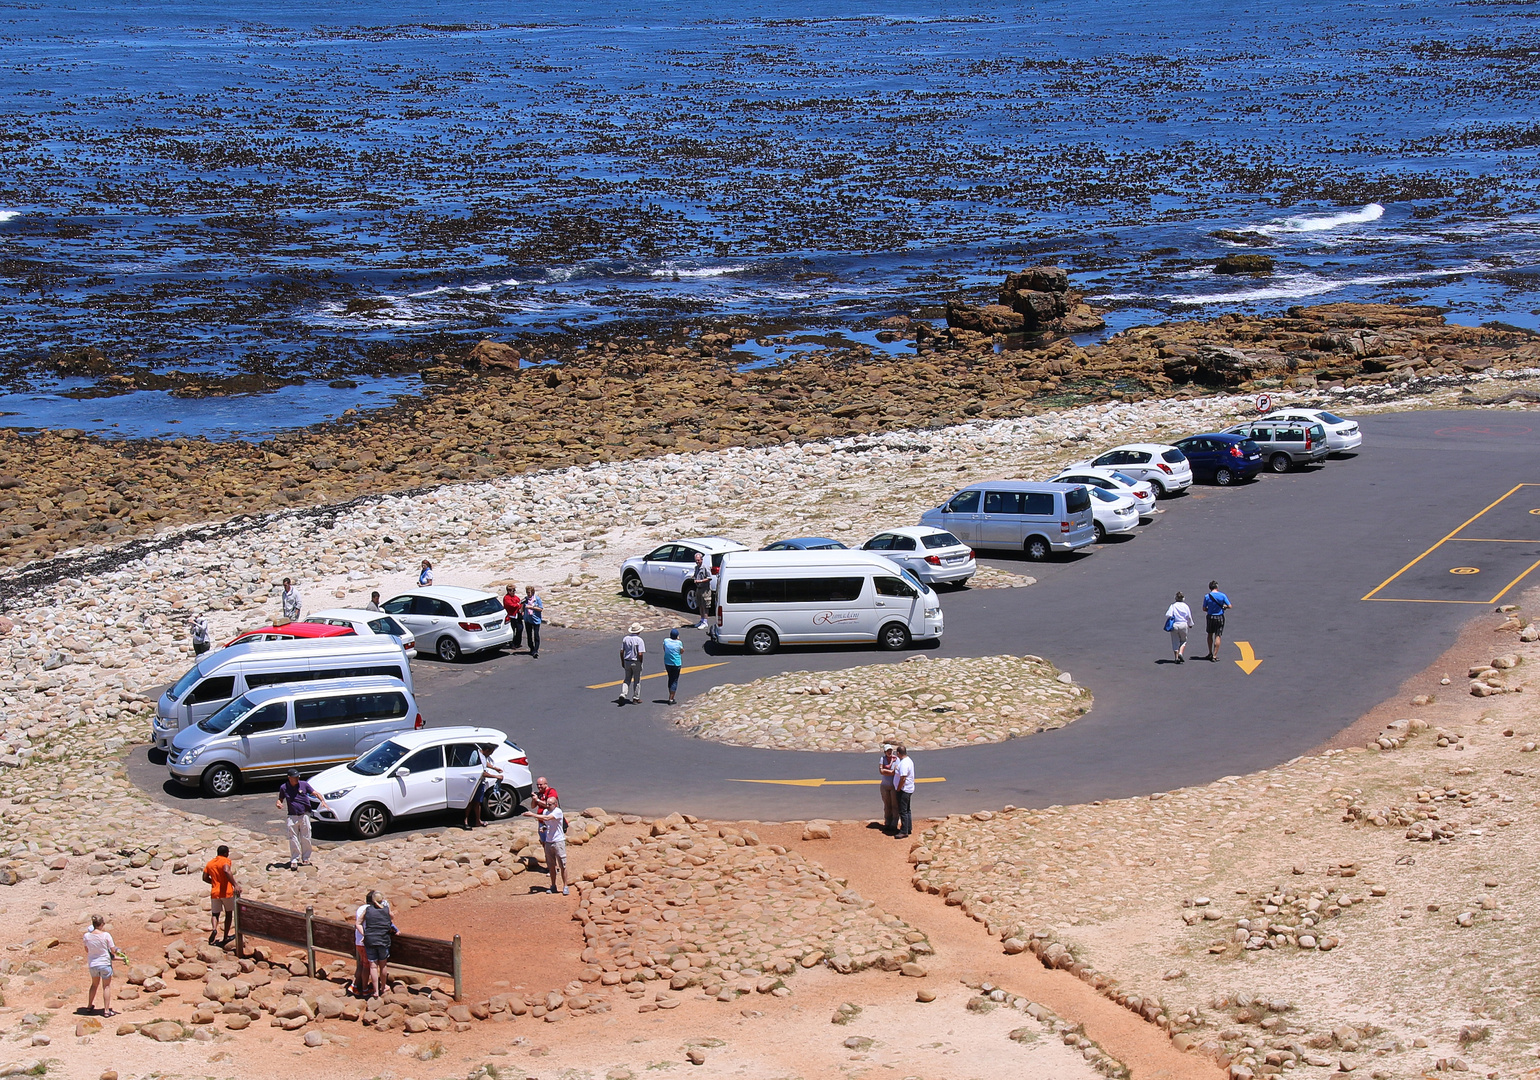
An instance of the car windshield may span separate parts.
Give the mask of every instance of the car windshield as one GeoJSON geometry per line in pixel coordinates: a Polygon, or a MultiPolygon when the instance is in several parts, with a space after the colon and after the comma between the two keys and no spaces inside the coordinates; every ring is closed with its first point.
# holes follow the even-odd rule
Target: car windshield
{"type": "Polygon", "coordinates": [[[464,605],[464,612],[467,617],[479,617],[496,613],[502,614],[504,609],[501,601],[495,597],[488,597],[484,599],[470,601],[464,605]]]}
{"type": "Polygon", "coordinates": [[[922,595],[929,594],[931,590],[913,574],[909,570],[899,567],[899,573],[904,579],[918,590],[922,595]]]}
{"type": "Polygon", "coordinates": [[[1169,464],[1177,464],[1185,461],[1187,459],[1179,449],[1173,448],[1161,453],[1162,460],[1169,464]]]}
{"type": "Polygon", "coordinates": [[[1092,497],[1104,502],[1114,503],[1119,502],[1122,497],[1114,494],[1103,489],[1094,487],[1088,489],[1092,497]]]}
{"type": "Polygon", "coordinates": [[[254,706],[249,696],[242,695],[196,725],[200,730],[212,734],[220,734],[230,729],[237,721],[242,716],[254,706]]]}
{"type": "Polygon", "coordinates": [[[924,546],[928,549],[935,549],[962,546],[961,541],[954,535],[949,532],[939,532],[925,535],[921,538],[924,546]]]}
{"type": "Polygon", "coordinates": [[[366,776],[378,776],[383,774],[408,754],[408,749],[392,741],[386,741],[356,760],[347,764],[347,768],[351,771],[366,776]]]}
{"type": "Polygon", "coordinates": [[[1324,421],[1331,424],[1341,424],[1349,422],[1346,419],[1331,413],[1322,411],[1317,414],[1324,421]]]}
{"type": "Polygon", "coordinates": [[[1130,476],[1121,472],[1113,472],[1112,475],[1116,480],[1125,485],[1130,487],[1134,486],[1139,482],[1130,476]]]}
{"type": "Polygon", "coordinates": [[[202,677],[203,673],[200,665],[195,665],[175,683],[169,692],[169,697],[174,701],[178,700],[191,689],[194,684],[202,677]]]}

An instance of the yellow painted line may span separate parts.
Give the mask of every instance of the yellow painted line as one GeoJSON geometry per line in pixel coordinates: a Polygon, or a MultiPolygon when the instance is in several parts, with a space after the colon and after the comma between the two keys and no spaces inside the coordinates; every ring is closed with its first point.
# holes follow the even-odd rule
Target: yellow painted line
{"type": "Polygon", "coordinates": [[[1461,604],[1483,606],[1487,606],[1491,601],[1469,600],[1453,600],[1418,598],[1397,598],[1375,597],[1365,597],[1361,599],[1373,602],[1409,603],[1446,604],[1461,604]]]}
{"type": "Polygon", "coordinates": [[[1536,543],[1538,538],[1533,538],[1522,540],[1494,538],[1455,537],[1449,542],[1458,543],[1474,542],[1485,543],[1514,543],[1516,544],[1527,543],[1531,544],[1536,543]]]}
{"type": "MultiPolygon", "coordinates": [[[[829,780],[822,778],[791,780],[770,780],[729,778],[729,782],[734,782],[803,787],[877,785],[882,782],[877,779],[853,780],[829,780]]],[[[945,777],[921,778],[913,781],[918,784],[947,782],[945,777]]]]}
{"type": "MultiPolygon", "coordinates": [[[[688,674],[728,664],[731,661],[726,661],[709,664],[681,667],[681,674],[688,674]]],[[[622,685],[625,680],[620,680],[587,686],[588,689],[603,689],[622,685]]],[[[663,677],[667,672],[657,672],[641,676],[643,680],[663,677]]]]}
{"type": "MultiPolygon", "coordinates": [[[[1416,565],[1438,548],[1451,539],[1458,533],[1522,488],[1535,485],[1527,483],[1522,483],[1515,486],[1452,530],[1437,542],[1361,598],[1361,600],[1369,600],[1375,598],[1375,594],[1383,590],[1399,577],[1416,565]]],[[[1431,600],[1425,602],[1445,602],[1431,600]]]]}
{"type": "Polygon", "coordinates": [[[1489,604],[1494,603],[1499,600],[1537,567],[1540,567],[1540,561],[1531,564],[1531,565],[1488,602],[1489,604]]]}
{"type": "Polygon", "coordinates": [[[1247,675],[1251,674],[1260,666],[1263,661],[1255,656],[1252,645],[1245,641],[1237,641],[1233,643],[1239,648],[1242,655],[1242,659],[1234,661],[1247,675]]]}

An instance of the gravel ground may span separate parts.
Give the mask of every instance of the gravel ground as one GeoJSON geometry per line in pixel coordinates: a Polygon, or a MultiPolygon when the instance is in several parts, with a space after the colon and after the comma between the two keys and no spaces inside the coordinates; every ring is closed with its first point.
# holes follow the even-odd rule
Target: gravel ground
{"type": "Polygon", "coordinates": [[[931,658],[917,654],[898,664],[879,664],[821,673],[789,672],[743,684],[720,684],[690,703],[673,723],[695,737],[737,745],[798,750],[880,751],[884,743],[899,742],[918,750],[1003,741],[1063,726],[1085,714],[1091,708],[1092,696],[1039,657],[931,658]]]}

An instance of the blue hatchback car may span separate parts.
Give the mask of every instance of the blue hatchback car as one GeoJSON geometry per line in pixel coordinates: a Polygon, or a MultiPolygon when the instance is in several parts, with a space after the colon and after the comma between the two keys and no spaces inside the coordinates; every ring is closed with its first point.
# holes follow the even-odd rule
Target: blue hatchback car
{"type": "Polygon", "coordinates": [[[1174,443],[1188,459],[1195,479],[1227,486],[1238,480],[1252,479],[1262,471],[1264,463],[1259,446],[1251,439],[1236,435],[1213,433],[1192,436],[1174,443]]]}

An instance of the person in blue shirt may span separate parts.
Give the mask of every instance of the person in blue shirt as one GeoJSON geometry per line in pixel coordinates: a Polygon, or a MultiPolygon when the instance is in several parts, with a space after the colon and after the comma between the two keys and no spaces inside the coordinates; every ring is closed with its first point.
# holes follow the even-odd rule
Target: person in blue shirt
{"type": "Polygon", "coordinates": [[[667,702],[671,705],[677,704],[676,697],[678,682],[682,666],[682,643],[679,639],[678,629],[670,630],[670,636],[663,644],[665,670],[667,677],[669,698],[667,702]]]}
{"type": "Polygon", "coordinates": [[[1213,662],[1219,661],[1218,652],[1222,644],[1222,637],[1225,621],[1225,612],[1232,606],[1227,595],[1219,590],[1217,581],[1210,580],[1209,589],[1202,601],[1206,617],[1206,627],[1209,652],[1206,658],[1213,662]]]}

